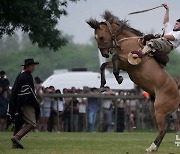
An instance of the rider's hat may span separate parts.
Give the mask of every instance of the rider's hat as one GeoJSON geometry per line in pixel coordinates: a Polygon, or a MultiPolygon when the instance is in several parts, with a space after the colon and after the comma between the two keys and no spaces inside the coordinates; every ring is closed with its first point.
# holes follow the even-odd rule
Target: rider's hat
{"type": "Polygon", "coordinates": [[[180,19],[175,20],[178,22],[180,22],[180,19]]]}
{"type": "Polygon", "coordinates": [[[142,56],[141,52],[137,51],[133,51],[129,53],[128,56],[128,62],[132,65],[137,65],[141,62],[142,56]]]}

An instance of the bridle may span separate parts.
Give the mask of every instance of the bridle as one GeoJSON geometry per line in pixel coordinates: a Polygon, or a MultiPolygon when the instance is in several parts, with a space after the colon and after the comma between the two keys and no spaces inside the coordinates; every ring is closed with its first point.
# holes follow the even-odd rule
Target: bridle
{"type": "Polygon", "coordinates": [[[101,50],[102,49],[107,49],[111,54],[111,51],[114,49],[118,49],[116,48],[121,49],[121,46],[118,44],[117,35],[121,33],[123,29],[124,23],[124,21],[120,28],[120,30],[118,34],[113,33],[111,23],[110,25],[109,21],[106,21],[102,23],[105,23],[107,25],[112,41],[112,45],[108,47],[100,46],[97,47],[101,50]]]}
{"type": "Polygon", "coordinates": [[[112,41],[112,45],[108,47],[100,46],[97,47],[101,50],[105,49],[109,50],[107,51],[112,54],[112,53],[111,51],[115,49],[119,49],[122,50],[122,46],[121,48],[120,43],[126,40],[131,39],[144,38],[141,36],[140,38],[139,36],[131,37],[123,38],[119,40],[117,40],[117,36],[123,31],[123,28],[125,24],[125,22],[122,23],[119,31],[117,34],[113,33],[112,28],[112,27],[109,21],[106,21],[102,23],[105,23],[107,25],[112,41]]]}

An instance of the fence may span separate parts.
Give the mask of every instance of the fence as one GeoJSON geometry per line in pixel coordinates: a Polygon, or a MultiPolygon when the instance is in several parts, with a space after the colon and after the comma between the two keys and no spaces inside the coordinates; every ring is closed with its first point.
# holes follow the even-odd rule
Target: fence
{"type": "MultiPolygon", "coordinates": [[[[121,100],[125,101],[127,106],[128,106],[124,114],[125,114],[126,119],[124,122],[127,130],[131,131],[132,129],[132,127],[131,120],[135,118],[135,125],[137,129],[142,129],[140,130],[147,128],[151,128],[153,127],[152,122],[148,109],[148,105],[149,101],[142,96],[136,95],[131,96],[129,95],[124,96],[116,95],[106,95],[100,94],[96,95],[88,94],[44,94],[43,97],[60,98],[72,98],[71,100],[70,107],[70,130],[72,133],[73,129],[74,120],[73,107],[73,100],[77,98],[98,99],[100,106],[99,112],[98,113],[96,127],[96,131],[100,131],[100,132],[104,131],[103,128],[104,119],[103,116],[103,101],[108,99],[109,100],[114,100],[114,102],[121,100]],[[131,114],[131,110],[132,104],[130,103],[134,102],[131,100],[137,100],[136,113],[131,114]],[[134,114],[135,117],[132,117],[132,115],[134,114]]],[[[118,116],[119,112],[119,109],[117,105],[114,105],[112,110],[113,118],[111,123],[111,127],[110,131],[118,131],[117,126],[119,122],[119,120],[117,119],[122,118],[118,116]]],[[[86,112],[86,129],[88,128],[88,124],[87,122],[89,117],[88,116],[87,110],[86,112]]],[[[57,121],[59,127],[59,114],[57,120],[57,121]]]]}

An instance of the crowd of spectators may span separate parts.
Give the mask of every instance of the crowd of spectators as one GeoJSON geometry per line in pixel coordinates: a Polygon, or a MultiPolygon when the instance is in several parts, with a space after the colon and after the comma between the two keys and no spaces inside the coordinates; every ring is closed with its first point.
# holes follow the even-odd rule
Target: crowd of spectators
{"type": "MultiPolygon", "coordinates": [[[[92,132],[96,131],[107,132],[115,131],[118,132],[122,132],[126,129],[132,131],[137,128],[147,128],[152,129],[154,128],[152,120],[148,111],[148,103],[150,103],[150,98],[147,92],[143,92],[137,87],[133,90],[129,91],[121,90],[113,90],[109,87],[105,87],[103,92],[101,92],[101,95],[108,95],[115,96],[113,95],[126,96],[143,95],[144,97],[143,101],[138,99],[120,99],[108,98],[99,99],[95,97],[83,97],[79,98],[75,97],[57,97],[59,98],[54,97],[44,96],[44,94],[81,94],[81,95],[85,94],[98,95],[100,92],[100,90],[96,88],[91,88],[85,87],[82,89],[77,89],[73,87],[69,89],[64,88],[61,93],[60,89],[56,89],[52,86],[46,87],[42,87],[42,81],[39,77],[35,77],[35,88],[37,97],[40,103],[41,112],[39,121],[37,131],[45,132],[47,131],[52,132],[92,132]]],[[[11,90],[9,82],[4,71],[0,71],[0,131],[6,131],[6,117],[11,90]]],[[[180,131],[180,110],[171,114],[168,119],[169,124],[169,128],[178,132],[180,131]]]]}

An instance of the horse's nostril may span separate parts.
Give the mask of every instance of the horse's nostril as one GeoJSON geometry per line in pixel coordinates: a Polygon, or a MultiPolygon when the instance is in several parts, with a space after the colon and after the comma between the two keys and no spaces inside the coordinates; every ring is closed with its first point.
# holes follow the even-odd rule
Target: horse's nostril
{"type": "Polygon", "coordinates": [[[108,58],[109,58],[109,54],[104,54],[103,57],[108,58]]]}

